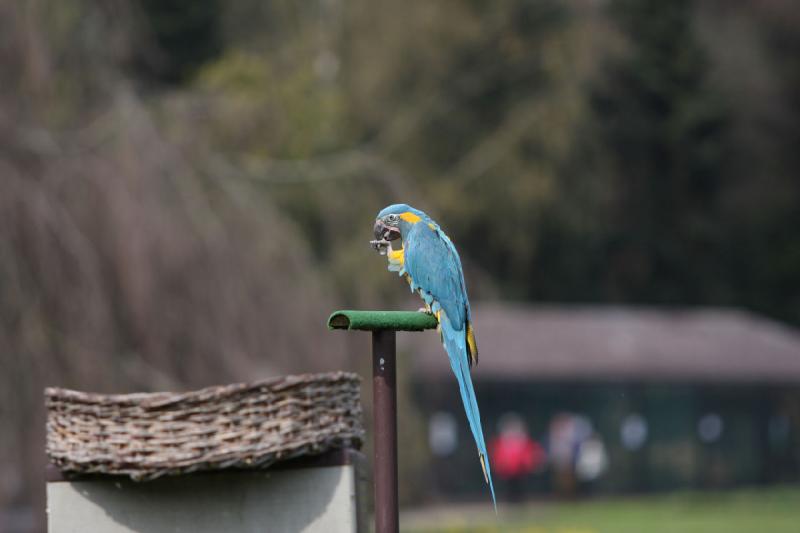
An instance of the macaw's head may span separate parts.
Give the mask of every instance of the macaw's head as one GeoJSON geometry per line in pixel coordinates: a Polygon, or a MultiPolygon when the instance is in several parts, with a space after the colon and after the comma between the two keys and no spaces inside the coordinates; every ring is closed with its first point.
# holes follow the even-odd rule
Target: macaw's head
{"type": "Polygon", "coordinates": [[[392,241],[405,236],[412,226],[421,221],[429,223],[431,222],[430,218],[423,212],[405,204],[394,204],[385,208],[378,214],[374,228],[374,235],[377,240],[383,240],[392,241]]]}

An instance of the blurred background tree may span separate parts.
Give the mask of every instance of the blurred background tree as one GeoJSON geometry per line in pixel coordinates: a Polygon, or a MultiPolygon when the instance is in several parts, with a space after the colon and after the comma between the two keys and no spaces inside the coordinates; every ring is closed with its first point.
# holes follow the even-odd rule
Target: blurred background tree
{"type": "Polygon", "coordinates": [[[790,0],[727,2],[723,0],[512,0],[495,2],[324,0],[298,3],[257,0],[117,0],[110,2],[0,1],[0,409],[0,443],[0,507],[33,502],[41,510],[42,387],[47,384],[116,391],[196,386],[285,372],[357,365],[358,346],[323,332],[324,315],[334,306],[417,306],[367,247],[374,213],[389,202],[406,201],[427,210],[445,226],[462,252],[473,299],[737,305],[800,325],[800,155],[800,6],[790,0]]]}
{"type": "Polygon", "coordinates": [[[732,169],[727,165],[730,146],[727,136],[731,116],[717,90],[706,82],[709,62],[693,31],[691,1],[668,2],[619,0],[612,3],[610,13],[627,43],[636,45],[608,58],[589,94],[592,112],[585,149],[595,156],[586,170],[602,181],[613,195],[598,215],[605,227],[596,252],[600,257],[597,272],[582,270],[574,281],[593,280],[593,286],[582,286],[577,294],[588,294],[601,301],[680,303],[728,303],[731,280],[719,272],[725,260],[721,249],[731,236],[725,216],[720,207],[721,197],[732,181],[732,169]]]}

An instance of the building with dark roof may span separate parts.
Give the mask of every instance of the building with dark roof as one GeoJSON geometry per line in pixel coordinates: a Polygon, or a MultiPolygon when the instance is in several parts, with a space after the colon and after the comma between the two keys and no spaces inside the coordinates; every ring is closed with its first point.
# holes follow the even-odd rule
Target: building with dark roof
{"type": "MultiPolygon", "coordinates": [[[[533,437],[552,449],[555,426],[571,417],[585,434],[602,443],[606,461],[601,473],[588,480],[575,479],[574,491],[624,492],[678,488],[726,487],[747,484],[800,480],[800,331],[746,311],[714,308],[685,309],[614,307],[529,307],[505,304],[482,304],[472,309],[481,364],[472,372],[488,441],[497,433],[496,424],[507,412],[520,414],[533,437]]],[[[482,491],[480,475],[468,483],[463,473],[475,460],[456,385],[436,335],[415,335],[402,342],[412,355],[414,394],[419,409],[428,420],[431,454],[447,456],[432,463],[435,490],[445,495],[468,498],[482,491]],[[451,441],[457,445],[438,446],[451,441]]],[[[528,491],[550,491],[557,484],[552,467],[526,481],[528,491]]],[[[576,438],[574,461],[579,461],[580,438],[576,438]]]]}

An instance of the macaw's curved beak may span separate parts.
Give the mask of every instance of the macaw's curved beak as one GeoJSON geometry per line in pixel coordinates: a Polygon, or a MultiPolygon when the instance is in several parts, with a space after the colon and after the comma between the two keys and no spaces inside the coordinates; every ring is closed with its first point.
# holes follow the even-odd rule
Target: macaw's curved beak
{"type": "Polygon", "coordinates": [[[385,225],[382,220],[378,219],[375,224],[374,229],[374,235],[376,240],[383,240],[392,241],[400,238],[401,234],[399,229],[395,227],[385,225]]]}

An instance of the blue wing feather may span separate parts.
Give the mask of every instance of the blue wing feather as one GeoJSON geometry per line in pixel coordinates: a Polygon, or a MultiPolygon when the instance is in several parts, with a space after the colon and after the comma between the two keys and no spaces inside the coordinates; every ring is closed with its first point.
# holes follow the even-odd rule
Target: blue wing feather
{"type": "Polygon", "coordinates": [[[481,426],[479,410],[471,378],[466,341],[466,325],[471,316],[460,259],[454,245],[436,225],[432,228],[425,223],[416,223],[404,239],[404,266],[411,279],[411,290],[419,290],[422,297],[432,308],[433,312],[442,311],[439,319],[443,344],[448,355],[452,369],[456,377],[469,425],[475,441],[496,510],[496,502],[487,451],[481,426]]]}
{"type": "Polygon", "coordinates": [[[418,223],[410,231],[404,244],[405,250],[405,267],[412,279],[412,288],[421,289],[432,297],[445,310],[456,329],[463,329],[468,318],[467,313],[468,306],[460,260],[454,246],[446,236],[442,239],[443,232],[433,230],[423,223],[418,223]]]}

